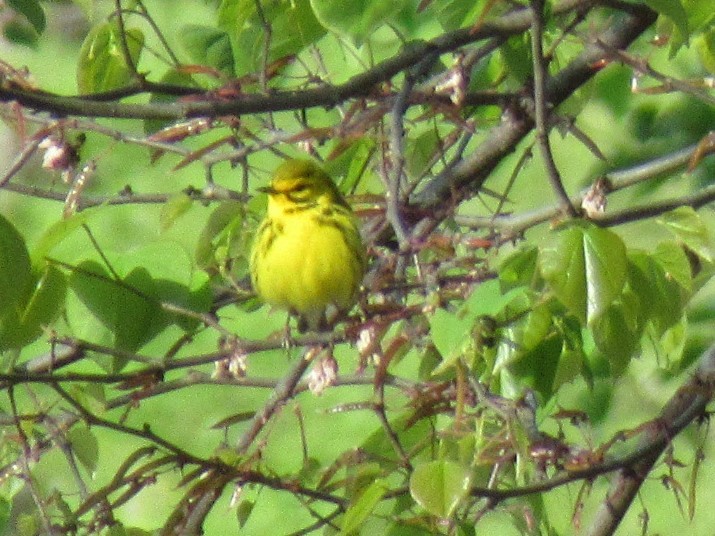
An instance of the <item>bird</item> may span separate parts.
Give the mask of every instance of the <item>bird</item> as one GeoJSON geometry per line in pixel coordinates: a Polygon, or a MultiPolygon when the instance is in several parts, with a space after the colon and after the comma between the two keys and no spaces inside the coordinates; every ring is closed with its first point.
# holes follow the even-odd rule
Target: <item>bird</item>
{"type": "Polygon", "coordinates": [[[276,170],[269,185],[257,189],[268,195],[267,213],[257,229],[250,257],[250,272],[253,288],[262,301],[274,307],[284,309],[298,318],[298,330],[302,333],[306,331],[324,331],[332,326],[341,314],[345,314],[355,304],[367,264],[366,250],[360,235],[358,221],[353,211],[329,175],[314,161],[306,159],[290,159],[281,164],[276,170]]]}

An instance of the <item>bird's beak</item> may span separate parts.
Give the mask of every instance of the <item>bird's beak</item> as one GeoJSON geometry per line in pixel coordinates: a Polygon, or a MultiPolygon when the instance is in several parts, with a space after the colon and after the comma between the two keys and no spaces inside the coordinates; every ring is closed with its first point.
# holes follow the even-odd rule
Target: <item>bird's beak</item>
{"type": "Polygon", "coordinates": [[[265,187],[260,187],[256,188],[257,191],[271,195],[272,195],[278,192],[275,189],[270,186],[263,186],[265,187]]]}

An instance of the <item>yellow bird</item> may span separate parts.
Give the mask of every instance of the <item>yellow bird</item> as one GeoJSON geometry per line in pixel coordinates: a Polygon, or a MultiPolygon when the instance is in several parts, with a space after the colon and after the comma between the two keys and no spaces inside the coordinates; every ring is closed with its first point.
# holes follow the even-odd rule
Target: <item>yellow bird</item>
{"type": "Polygon", "coordinates": [[[348,311],[356,302],[358,292],[367,264],[365,248],[360,237],[356,217],[330,177],[316,164],[310,160],[295,159],[284,162],[276,171],[269,186],[257,189],[269,195],[267,215],[258,228],[251,254],[251,275],[253,286],[261,299],[268,304],[285,309],[299,317],[298,329],[302,332],[307,328],[316,331],[326,329],[339,313],[348,311]]]}

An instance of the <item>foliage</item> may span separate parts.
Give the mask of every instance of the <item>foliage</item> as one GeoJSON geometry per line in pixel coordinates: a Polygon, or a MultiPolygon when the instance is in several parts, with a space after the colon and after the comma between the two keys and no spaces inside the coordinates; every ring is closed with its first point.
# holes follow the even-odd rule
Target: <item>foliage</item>
{"type": "MultiPolygon", "coordinates": [[[[657,475],[671,494],[640,518],[668,528],[678,508],[706,528],[711,520],[694,506],[713,497],[698,481],[706,430],[672,440],[704,412],[713,395],[713,352],[704,352],[695,377],[687,369],[712,339],[713,220],[705,206],[713,200],[714,99],[706,84],[715,64],[714,17],[708,0],[646,0],[639,2],[452,0],[393,1],[227,0],[166,5],[149,0],[63,3],[13,0],[4,9],[3,32],[10,45],[0,84],[1,115],[18,148],[0,179],[0,350],[2,358],[0,527],[8,533],[206,534],[251,533],[507,534],[612,533],[626,512],[625,530],[636,530],[630,474],[657,475]],[[300,335],[255,300],[248,278],[248,254],[266,200],[252,194],[281,160],[306,153],[322,162],[360,216],[371,262],[358,306],[330,332],[300,335]],[[68,37],[66,13],[83,20],[74,40],[68,37]],[[620,504],[603,500],[609,474],[614,496],[631,497],[620,504]],[[63,46],[73,51],[59,69],[54,51],[63,46]]],[[[661,492],[655,478],[640,491],[646,496],[661,492]]]]}

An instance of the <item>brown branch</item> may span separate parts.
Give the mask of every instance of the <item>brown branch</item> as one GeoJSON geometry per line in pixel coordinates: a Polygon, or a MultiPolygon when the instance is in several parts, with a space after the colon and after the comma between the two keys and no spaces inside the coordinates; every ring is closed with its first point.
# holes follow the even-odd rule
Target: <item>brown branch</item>
{"type": "Polygon", "coordinates": [[[37,509],[44,530],[46,534],[50,535],[57,534],[53,529],[51,519],[45,502],[30,468],[30,454],[33,450],[28,437],[23,427],[19,414],[13,386],[8,389],[8,396],[14,421],[16,432],[22,447],[22,452],[17,463],[20,467],[20,473],[28,489],[37,509]]]}
{"type": "MultiPolygon", "coordinates": [[[[534,125],[531,115],[525,107],[512,107],[505,112],[502,122],[488,132],[485,141],[466,158],[454,167],[439,174],[424,189],[413,196],[413,204],[419,205],[425,212],[438,215],[444,212],[445,200],[461,200],[471,198],[481,187],[488,176],[505,157],[515,150],[517,146],[532,129],[534,125]]],[[[657,13],[642,5],[638,5],[631,13],[608,27],[603,33],[599,42],[589,44],[582,53],[560,72],[549,79],[545,87],[545,101],[556,107],[572,95],[575,90],[592,78],[599,71],[595,66],[608,54],[603,49],[604,44],[614,49],[626,48],[644,31],[656,21],[657,13]]]]}
{"type": "MultiPolygon", "coordinates": [[[[208,463],[201,458],[193,455],[159,436],[150,430],[148,426],[141,430],[139,430],[101,418],[94,414],[73,398],[58,382],[51,386],[60,396],[64,400],[79,413],[82,419],[87,425],[105,428],[142,439],[162,448],[176,456],[178,460],[188,463],[192,463],[200,465],[204,465],[208,463]]],[[[218,462],[214,462],[214,465],[223,466],[218,462]]]]}
{"type": "MultiPolygon", "coordinates": [[[[176,120],[194,117],[215,117],[301,109],[315,107],[333,107],[349,99],[368,96],[379,84],[389,80],[402,71],[420,63],[426,56],[445,53],[474,42],[495,37],[506,37],[520,33],[528,29],[531,23],[530,10],[517,10],[490,21],[484,22],[475,30],[467,28],[448,33],[429,42],[414,44],[395,56],[356,76],[341,85],[326,85],[316,88],[299,91],[286,91],[276,92],[271,95],[242,95],[237,99],[226,101],[178,101],[170,103],[126,104],[115,102],[99,102],[75,96],[62,96],[42,91],[33,91],[10,85],[0,87],[0,101],[16,101],[26,107],[60,116],[70,116],[176,120]]],[[[556,16],[592,5],[590,0],[564,0],[552,9],[556,16]]]]}
{"type": "Polygon", "coordinates": [[[115,0],[115,10],[112,16],[116,17],[118,27],[120,35],[120,46],[124,60],[128,69],[132,74],[132,78],[136,80],[139,85],[142,85],[143,78],[137,70],[137,67],[131,54],[128,39],[124,18],[124,13],[121,6],[121,0],[115,0]]]}
{"type": "MultiPolygon", "coordinates": [[[[604,46],[604,49],[617,60],[631,67],[639,74],[653,78],[663,85],[657,90],[663,92],[677,91],[684,94],[689,95],[711,106],[715,106],[715,97],[711,95],[706,91],[687,82],[663,74],[652,68],[646,60],[634,56],[623,51],[604,46]]],[[[634,90],[634,93],[641,92],[646,93],[648,90],[634,90]]]]}
{"type": "Polygon", "coordinates": [[[659,425],[650,427],[641,441],[641,445],[650,447],[652,451],[619,472],[586,534],[588,536],[608,536],[614,533],[652,467],[677,434],[692,422],[704,416],[707,404],[712,401],[715,390],[715,346],[712,346],[702,354],[696,373],[680,388],[664,407],[658,419],[659,425]]]}
{"type": "Polygon", "coordinates": [[[694,193],[624,209],[620,211],[613,212],[605,216],[594,217],[593,221],[599,225],[608,227],[646,219],[656,217],[664,213],[680,207],[687,206],[697,209],[715,201],[715,185],[712,185],[694,193]]]}
{"type": "MultiPolygon", "coordinates": [[[[188,534],[199,533],[204,520],[215,504],[216,499],[220,496],[224,488],[233,480],[234,476],[219,470],[211,472],[207,479],[211,483],[200,482],[186,493],[172,513],[164,527],[161,534],[174,534],[178,529],[188,534]]],[[[283,404],[293,396],[299,381],[319,347],[310,349],[295,363],[290,371],[276,386],[271,396],[264,406],[256,412],[238,441],[234,448],[237,455],[245,457],[261,431],[283,404]]]]}
{"type": "MultiPolygon", "coordinates": [[[[666,404],[658,417],[638,428],[644,430],[644,434],[635,449],[626,455],[611,459],[576,470],[570,470],[534,484],[507,489],[474,487],[469,491],[472,496],[486,498],[498,502],[508,499],[527,496],[552,490],[569,483],[592,479],[598,476],[616,471],[620,472],[620,479],[612,486],[611,497],[602,507],[599,516],[609,517],[617,512],[612,508],[618,505],[618,513],[622,516],[628,506],[624,500],[627,496],[630,501],[637,489],[630,486],[639,486],[652,465],[669,445],[677,434],[696,420],[706,415],[706,406],[715,398],[715,344],[702,354],[697,370],[678,390],[666,404]],[[634,478],[638,473],[641,478],[634,478]]],[[[384,497],[393,498],[409,491],[405,488],[396,488],[384,497]]],[[[611,532],[591,532],[588,536],[605,536],[611,532]]],[[[595,521],[594,526],[600,523],[595,521]]]]}
{"type": "Polygon", "coordinates": [[[531,37],[534,73],[534,117],[537,139],[546,169],[548,179],[559,201],[560,206],[565,215],[575,218],[577,214],[570,201],[555,163],[548,136],[549,132],[548,105],[545,94],[545,88],[547,77],[546,61],[543,52],[543,30],[544,22],[543,18],[544,0],[531,0],[533,15],[531,31],[531,37]]]}
{"type": "MultiPolygon", "coordinates": [[[[667,175],[685,167],[698,149],[699,145],[695,144],[630,168],[608,172],[602,177],[607,185],[607,193],[623,190],[643,182],[667,175]]],[[[715,194],[715,188],[711,186],[693,193],[629,208],[603,215],[593,219],[601,226],[613,226],[656,216],[680,206],[691,206],[696,209],[712,201],[715,194]]],[[[506,238],[520,235],[528,229],[557,218],[561,212],[558,203],[549,205],[524,213],[509,215],[497,215],[493,217],[471,217],[455,216],[457,223],[474,229],[485,228],[499,230],[506,238]]],[[[571,197],[571,204],[579,206],[590,189],[590,187],[571,197]]]]}

